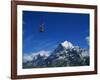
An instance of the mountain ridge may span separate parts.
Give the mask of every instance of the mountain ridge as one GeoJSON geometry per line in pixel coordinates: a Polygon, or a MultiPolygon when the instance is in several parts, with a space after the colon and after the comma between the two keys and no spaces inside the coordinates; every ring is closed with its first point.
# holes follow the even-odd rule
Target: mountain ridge
{"type": "Polygon", "coordinates": [[[42,54],[39,54],[33,57],[34,58],[30,61],[25,62],[27,63],[23,63],[23,68],[37,68],[40,67],[38,68],[47,67],[57,67],[72,66],[82,66],[89,65],[89,55],[87,55],[83,56],[84,53],[86,53],[86,50],[81,48],[78,46],[74,46],[71,42],[67,41],[63,41],[65,42],[60,43],[57,47],[52,53],[51,51],[51,54],[47,56],[46,54],[40,55],[42,54]],[[38,58],[35,58],[36,57],[38,58]]]}

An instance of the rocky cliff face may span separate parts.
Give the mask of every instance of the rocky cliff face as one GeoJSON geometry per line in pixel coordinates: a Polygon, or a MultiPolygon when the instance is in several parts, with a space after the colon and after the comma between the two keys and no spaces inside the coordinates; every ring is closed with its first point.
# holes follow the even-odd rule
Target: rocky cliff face
{"type": "Polygon", "coordinates": [[[40,68],[45,67],[58,67],[73,66],[82,66],[89,65],[89,54],[87,50],[83,49],[78,46],[74,46],[71,42],[65,41],[61,43],[60,43],[56,49],[52,52],[51,53],[51,54],[47,56],[46,54],[42,55],[40,54],[33,56],[33,59],[24,63],[23,64],[23,68],[35,68],[42,67],[40,68]]]}

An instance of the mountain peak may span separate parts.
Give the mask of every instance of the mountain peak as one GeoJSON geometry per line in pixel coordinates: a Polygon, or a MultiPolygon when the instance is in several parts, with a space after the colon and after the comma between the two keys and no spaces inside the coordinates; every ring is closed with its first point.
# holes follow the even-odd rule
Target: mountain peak
{"type": "Polygon", "coordinates": [[[41,50],[43,51],[39,51],[37,54],[37,55],[44,56],[49,56],[49,53],[51,52],[47,51],[41,50]]]}
{"type": "Polygon", "coordinates": [[[64,42],[60,44],[67,49],[70,48],[74,48],[73,44],[72,43],[68,41],[64,41],[64,42]]]}
{"type": "Polygon", "coordinates": [[[57,47],[53,52],[49,51],[42,50],[31,54],[30,55],[28,54],[23,57],[23,68],[36,68],[51,67],[57,67],[72,66],[82,66],[91,64],[89,62],[89,51],[85,50],[84,49],[79,47],[80,46],[74,46],[71,42],[67,41],[63,41],[65,42],[60,43],[57,47]]]}

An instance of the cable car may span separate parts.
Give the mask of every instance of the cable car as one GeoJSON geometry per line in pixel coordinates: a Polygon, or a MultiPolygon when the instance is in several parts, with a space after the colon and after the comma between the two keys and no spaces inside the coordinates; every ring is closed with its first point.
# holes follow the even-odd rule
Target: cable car
{"type": "Polygon", "coordinates": [[[41,24],[40,27],[39,31],[42,32],[44,32],[44,24],[41,24]]]}

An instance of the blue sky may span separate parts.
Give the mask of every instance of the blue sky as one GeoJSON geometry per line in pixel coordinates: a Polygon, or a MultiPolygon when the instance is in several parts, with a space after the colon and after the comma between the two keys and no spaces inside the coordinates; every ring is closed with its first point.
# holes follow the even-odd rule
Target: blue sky
{"type": "Polygon", "coordinates": [[[72,44],[77,45],[83,48],[88,48],[88,45],[86,41],[86,37],[90,36],[89,35],[89,14],[70,13],[64,13],[48,12],[44,12],[28,11],[23,11],[23,53],[27,53],[28,55],[28,53],[37,52],[43,50],[47,51],[51,51],[56,48],[58,44],[66,40],[71,42],[72,44]],[[42,23],[44,24],[45,30],[44,32],[40,32],[39,29],[39,28],[42,23]]]}

